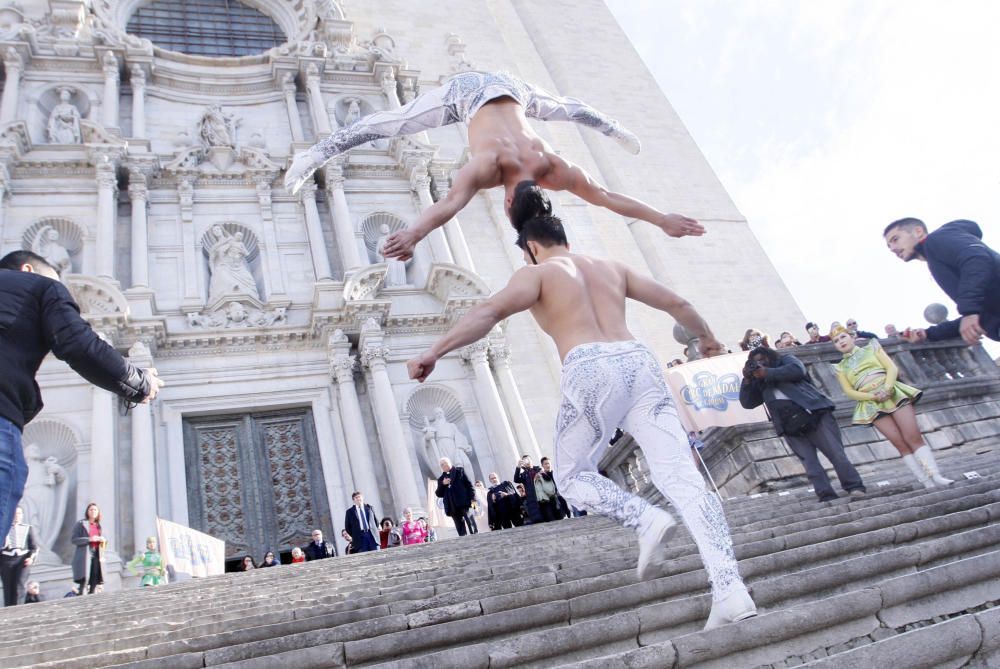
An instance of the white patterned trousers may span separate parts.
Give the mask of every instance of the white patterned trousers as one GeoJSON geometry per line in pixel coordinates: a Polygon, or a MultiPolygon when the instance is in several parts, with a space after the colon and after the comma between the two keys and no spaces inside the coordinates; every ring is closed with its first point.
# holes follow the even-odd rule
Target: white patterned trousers
{"type": "Polygon", "coordinates": [[[326,160],[364,143],[379,139],[413,134],[458,122],[470,120],[484,104],[500,97],[510,97],[522,105],[526,116],[544,121],[571,121],[591,128],[606,135],[617,138],[627,132],[618,122],[575,98],[557,96],[506,73],[464,72],[449,78],[442,86],[423,93],[410,102],[394,110],[377,111],[337,130],[312,148],[326,160]]]}
{"type": "Polygon", "coordinates": [[[697,545],[716,599],[724,597],[735,588],[742,585],[727,523],[718,497],[706,489],[704,481],[692,459],[686,433],[679,420],[674,402],[655,357],[647,347],[636,341],[584,344],[571,350],[563,363],[562,402],[557,421],[555,467],[559,490],[572,505],[614,518],[628,528],[637,528],[640,514],[651,506],[645,500],[623,489],[597,471],[598,464],[617,426],[631,434],[641,448],[653,483],[678,512],[697,545]]]}

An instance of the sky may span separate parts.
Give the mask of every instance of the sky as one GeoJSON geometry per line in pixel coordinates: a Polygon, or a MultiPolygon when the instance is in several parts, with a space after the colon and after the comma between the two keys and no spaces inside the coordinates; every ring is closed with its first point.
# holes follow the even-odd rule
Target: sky
{"type": "MultiPolygon", "coordinates": [[[[944,303],[956,318],[954,305],[930,278],[925,262],[904,263],[888,252],[880,235],[886,224],[907,215],[923,219],[931,229],[952,219],[967,218],[980,223],[987,245],[1000,250],[1000,43],[1000,3],[984,1],[862,0],[605,0],[748,222],[808,319],[826,328],[831,321],[857,318],[861,328],[882,334],[884,325],[924,327],[923,309],[932,302],[944,303]]],[[[1000,343],[986,345],[993,357],[1000,356],[1000,343]]],[[[801,323],[788,323],[788,329],[801,336],[801,323]]]]}

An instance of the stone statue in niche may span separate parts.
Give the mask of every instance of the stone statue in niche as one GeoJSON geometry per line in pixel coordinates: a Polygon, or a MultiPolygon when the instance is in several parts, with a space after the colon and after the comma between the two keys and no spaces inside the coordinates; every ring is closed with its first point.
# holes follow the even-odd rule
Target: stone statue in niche
{"type": "Polygon", "coordinates": [[[470,457],[472,449],[465,436],[455,424],[448,422],[441,407],[436,407],[434,411],[434,421],[425,416],[425,425],[423,430],[425,454],[433,472],[438,472],[438,461],[444,457],[449,458],[453,464],[464,468],[470,479],[476,480],[470,457]]]}
{"type": "Polygon", "coordinates": [[[208,107],[203,114],[199,122],[199,137],[203,145],[207,148],[219,147],[236,148],[236,129],[238,122],[232,114],[226,114],[222,109],[221,105],[216,104],[208,107]]]}
{"type": "Polygon", "coordinates": [[[356,98],[351,98],[348,102],[347,110],[345,114],[343,126],[348,126],[357,121],[361,118],[361,112],[360,101],[356,98]]]}
{"type": "Polygon", "coordinates": [[[209,304],[224,296],[233,295],[248,295],[256,300],[260,299],[256,283],[247,262],[249,252],[243,240],[243,233],[228,234],[222,226],[217,224],[212,227],[212,237],[207,248],[211,276],[209,290],[209,304]]]}
{"type": "Polygon", "coordinates": [[[46,259],[57,271],[61,275],[69,271],[71,267],[71,259],[68,251],[60,242],[60,232],[50,225],[45,225],[38,231],[32,244],[32,251],[46,259]]]}
{"type": "MultiPolygon", "coordinates": [[[[28,466],[28,473],[21,502],[25,515],[26,522],[35,527],[43,559],[49,554],[62,526],[67,506],[68,494],[68,485],[66,472],[54,456],[45,457],[40,447],[36,444],[29,444],[23,449],[28,466]]],[[[51,555],[42,562],[51,562],[53,557],[58,564],[58,559],[51,555]]]]}
{"type": "Polygon", "coordinates": [[[49,117],[47,129],[49,141],[58,144],[79,144],[82,138],[80,126],[80,112],[70,101],[73,92],[68,88],[59,88],[60,102],[53,108],[49,117]]]}
{"type": "Polygon", "coordinates": [[[379,263],[387,263],[388,269],[384,285],[388,287],[403,286],[407,285],[406,266],[404,262],[393,258],[386,258],[383,252],[383,248],[391,233],[388,224],[382,223],[379,229],[379,237],[376,243],[376,257],[379,263]]]}

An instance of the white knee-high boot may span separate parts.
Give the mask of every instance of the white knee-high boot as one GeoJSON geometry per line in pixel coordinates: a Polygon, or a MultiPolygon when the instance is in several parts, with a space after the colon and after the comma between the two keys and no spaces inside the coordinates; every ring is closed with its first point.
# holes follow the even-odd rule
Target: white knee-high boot
{"type": "Polygon", "coordinates": [[[901,456],[903,461],[917,480],[926,488],[931,488],[936,487],[934,482],[925,470],[921,463],[916,460],[914,453],[901,456]]]}
{"type": "Polygon", "coordinates": [[[914,451],[913,455],[922,466],[935,484],[945,486],[955,482],[941,475],[936,462],[932,449],[926,445],[914,451]]]}

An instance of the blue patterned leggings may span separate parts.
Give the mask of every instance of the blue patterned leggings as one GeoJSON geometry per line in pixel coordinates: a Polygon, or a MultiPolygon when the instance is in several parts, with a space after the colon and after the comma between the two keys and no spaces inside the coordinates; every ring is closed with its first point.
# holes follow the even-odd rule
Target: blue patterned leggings
{"type": "Polygon", "coordinates": [[[649,503],[598,474],[597,466],[615,429],[622,426],[641,446],[652,482],[678,512],[697,545],[715,597],[720,598],[742,585],[727,523],[718,497],[707,489],[691,455],[686,433],[679,420],[674,402],[655,357],[647,347],[636,341],[585,344],[572,349],[563,361],[562,400],[557,421],[555,468],[559,489],[570,504],[614,518],[628,528],[637,528],[641,514],[649,508],[649,503]]]}

